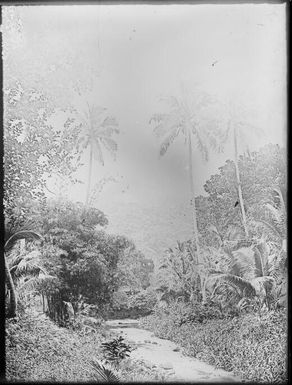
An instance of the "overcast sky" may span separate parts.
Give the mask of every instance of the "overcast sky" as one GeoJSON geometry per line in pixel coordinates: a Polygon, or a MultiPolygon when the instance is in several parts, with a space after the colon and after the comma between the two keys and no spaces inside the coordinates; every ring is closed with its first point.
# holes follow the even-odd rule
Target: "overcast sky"
{"type": "MultiPolygon", "coordinates": [[[[23,20],[29,31],[36,39],[43,34],[58,47],[58,43],[65,39],[73,52],[80,52],[80,66],[74,76],[82,78],[82,72],[86,66],[92,66],[97,72],[91,96],[97,104],[108,108],[109,114],[116,117],[121,133],[116,139],[119,147],[116,162],[106,155],[105,166],[94,164],[96,181],[105,176],[117,177],[121,182],[108,184],[100,195],[97,206],[103,209],[115,223],[116,206],[125,203],[157,209],[187,201],[189,189],[187,155],[182,137],[173,143],[164,157],[159,159],[159,142],[153,134],[153,126],[149,126],[149,119],[155,113],[166,109],[160,98],[167,95],[179,96],[182,81],[188,88],[197,88],[211,93],[223,102],[231,101],[245,110],[251,123],[259,126],[265,131],[257,137],[252,130],[247,136],[249,148],[256,149],[268,142],[285,144],[286,124],[286,51],[285,26],[285,4],[191,5],[170,5],[119,5],[61,6],[56,7],[40,6],[22,7],[23,20]]],[[[208,163],[203,163],[199,151],[194,154],[194,172],[196,195],[202,194],[205,181],[229,158],[233,156],[231,145],[226,147],[225,154],[212,154],[208,163]]],[[[70,189],[70,198],[85,201],[85,184],[70,189]]],[[[87,171],[86,165],[78,174],[86,182],[87,171]]]]}

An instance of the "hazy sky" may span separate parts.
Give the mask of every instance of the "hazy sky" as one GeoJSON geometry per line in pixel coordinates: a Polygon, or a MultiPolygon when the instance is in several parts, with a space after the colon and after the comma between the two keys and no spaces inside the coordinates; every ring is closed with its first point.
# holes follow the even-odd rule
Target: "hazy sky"
{"type": "MultiPolygon", "coordinates": [[[[175,5],[105,5],[48,7],[44,6],[22,7],[24,23],[36,40],[44,36],[53,48],[58,50],[58,42],[67,41],[72,52],[81,52],[75,77],[81,79],[85,68],[93,66],[98,75],[93,84],[92,100],[97,104],[108,108],[109,114],[115,116],[119,123],[120,135],[116,137],[119,147],[116,162],[106,155],[105,167],[94,164],[94,174],[96,181],[105,176],[118,177],[121,182],[108,184],[100,195],[97,205],[108,214],[113,224],[122,221],[116,217],[116,207],[123,204],[163,211],[169,205],[178,205],[188,199],[189,190],[187,156],[183,139],[178,139],[169,149],[165,156],[159,159],[159,143],[148,121],[153,113],[165,110],[166,106],[159,100],[163,95],[179,96],[181,81],[189,88],[199,88],[216,96],[220,101],[233,102],[247,111],[247,115],[238,112],[240,118],[248,116],[250,122],[261,127],[265,132],[255,137],[253,130],[247,134],[249,149],[255,149],[269,142],[284,144],[286,131],[286,52],[285,25],[285,4],[193,5],[175,5]]],[[[212,154],[208,163],[203,163],[199,152],[195,150],[194,163],[194,173],[196,194],[202,194],[205,181],[229,158],[233,156],[232,147],[228,145],[224,154],[212,154]]],[[[86,184],[70,189],[70,198],[84,201],[86,184]]],[[[83,167],[78,176],[86,182],[87,167],[83,167]]]]}

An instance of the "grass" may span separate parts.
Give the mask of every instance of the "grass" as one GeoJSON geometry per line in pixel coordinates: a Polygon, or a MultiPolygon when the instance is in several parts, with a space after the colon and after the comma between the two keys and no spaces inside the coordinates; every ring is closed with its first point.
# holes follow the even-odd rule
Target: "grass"
{"type": "MultiPolygon", "coordinates": [[[[96,360],[104,364],[104,357],[102,353],[101,344],[112,337],[111,333],[107,330],[101,327],[98,332],[87,335],[83,335],[79,332],[69,329],[59,327],[43,315],[38,315],[34,313],[24,313],[16,320],[6,320],[6,379],[10,382],[18,381],[27,382],[37,381],[80,382],[102,382],[92,364],[92,360],[96,360]]],[[[132,361],[130,358],[122,361],[118,367],[112,367],[105,365],[109,368],[119,377],[121,382],[134,381],[144,381],[153,380],[161,381],[164,375],[154,368],[148,368],[141,362],[132,361]]]]}
{"type": "Polygon", "coordinates": [[[141,322],[141,326],[152,330],[156,336],[172,340],[184,348],[184,353],[228,371],[232,371],[236,375],[246,381],[255,382],[287,382],[287,318],[286,311],[265,313],[260,316],[255,314],[248,314],[228,319],[209,320],[202,324],[185,324],[178,326],[175,315],[164,314],[160,312],[144,318],[141,322]]]}

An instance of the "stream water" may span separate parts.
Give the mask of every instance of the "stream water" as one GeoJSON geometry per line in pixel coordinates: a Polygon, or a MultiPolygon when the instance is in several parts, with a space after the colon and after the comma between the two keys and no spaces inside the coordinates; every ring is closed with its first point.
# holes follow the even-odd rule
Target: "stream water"
{"type": "Polygon", "coordinates": [[[214,367],[191,357],[185,356],[181,353],[181,348],[171,341],[155,337],[151,331],[146,330],[139,328],[139,321],[130,319],[125,319],[121,320],[108,320],[106,323],[109,328],[118,335],[121,335],[136,349],[131,352],[131,358],[144,361],[148,367],[157,367],[165,370],[167,377],[167,381],[172,382],[176,381],[191,382],[242,382],[239,378],[235,377],[232,373],[214,367]]]}

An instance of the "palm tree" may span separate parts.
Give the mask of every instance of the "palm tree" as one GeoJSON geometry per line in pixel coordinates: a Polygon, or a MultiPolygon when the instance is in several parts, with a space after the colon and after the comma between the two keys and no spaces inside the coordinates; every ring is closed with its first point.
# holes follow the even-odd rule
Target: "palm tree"
{"type": "Polygon", "coordinates": [[[158,138],[162,138],[162,142],[160,148],[160,156],[163,156],[167,151],[169,147],[178,135],[183,135],[188,148],[188,157],[191,203],[191,208],[193,219],[193,234],[197,252],[197,263],[199,263],[200,247],[199,236],[197,222],[197,214],[195,202],[195,193],[193,173],[193,138],[204,160],[208,161],[208,148],[206,142],[214,148],[220,149],[217,138],[219,131],[217,128],[218,122],[208,116],[207,121],[200,117],[200,112],[206,110],[212,103],[214,106],[214,100],[207,94],[202,92],[197,94],[194,99],[191,108],[187,101],[185,89],[182,86],[182,97],[179,99],[173,96],[164,98],[170,107],[170,112],[154,114],[151,118],[149,123],[153,122],[157,125],[154,129],[154,133],[158,138]]]}
{"type": "Polygon", "coordinates": [[[227,302],[231,301],[233,295],[233,300],[238,302],[243,298],[251,298],[258,297],[269,306],[276,287],[276,282],[272,274],[273,267],[269,261],[265,240],[261,239],[258,243],[248,247],[244,247],[234,250],[225,243],[224,249],[227,257],[229,258],[228,272],[218,273],[210,277],[209,282],[210,287],[213,289],[213,297],[220,288],[222,293],[227,298],[227,302]]]}
{"type": "Polygon", "coordinates": [[[89,202],[91,186],[93,159],[94,159],[104,166],[104,159],[101,145],[105,147],[114,157],[117,150],[117,143],[111,138],[114,133],[118,134],[119,132],[118,127],[117,129],[118,124],[115,118],[106,115],[106,108],[95,106],[91,106],[87,103],[88,110],[84,113],[78,113],[78,115],[81,120],[81,126],[83,130],[82,135],[78,141],[77,146],[79,150],[83,151],[89,147],[89,161],[88,180],[86,198],[86,205],[88,206],[89,202]]]}
{"type": "MultiPolygon", "coordinates": [[[[23,231],[18,231],[13,234],[9,234],[9,238],[8,236],[8,232],[6,232],[6,238],[8,238],[5,243],[4,250],[5,272],[6,282],[9,293],[9,304],[7,318],[14,318],[17,314],[17,296],[13,279],[12,275],[16,272],[18,264],[23,260],[19,257],[17,261],[14,261],[12,268],[10,268],[7,260],[6,255],[12,249],[15,244],[17,240],[24,239],[32,238],[38,240],[43,238],[37,233],[33,231],[29,230],[21,230],[23,231]]],[[[27,268],[23,262],[18,272],[23,271],[27,268]]]]}
{"type": "Polygon", "coordinates": [[[274,187],[273,190],[278,196],[278,203],[273,202],[264,204],[268,212],[268,219],[259,219],[252,222],[258,227],[259,226],[264,227],[267,232],[272,234],[281,244],[282,249],[286,250],[287,236],[287,214],[285,204],[281,190],[277,187],[274,187]]]}
{"type": "Polygon", "coordinates": [[[246,237],[248,237],[248,229],[247,220],[242,191],[242,186],[239,169],[238,162],[239,153],[238,148],[238,142],[240,137],[241,142],[245,142],[247,134],[245,130],[251,130],[256,134],[263,134],[263,130],[247,121],[243,121],[239,118],[239,114],[235,113],[235,109],[234,105],[230,101],[228,108],[228,114],[227,129],[220,135],[222,140],[221,145],[224,145],[232,135],[233,137],[234,155],[234,159],[236,175],[238,194],[238,198],[240,205],[241,212],[242,218],[242,222],[246,237]]]}
{"type": "Polygon", "coordinates": [[[285,204],[281,190],[277,186],[272,189],[277,195],[277,202],[273,202],[264,204],[267,211],[267,218],[254,220],[251,220],[251,224],[253,224],[257,230],[259,227],[262,231],[264,229],[266,234],[265,239],[270,239],[270,243],[275,251],[272,255],[272,265],[271,274],[276,280],[279,286],[280,293],[281,291],[282,301],[284,303],[287,295],[286,284],[287,286],[287,214],[285,204]]]}

